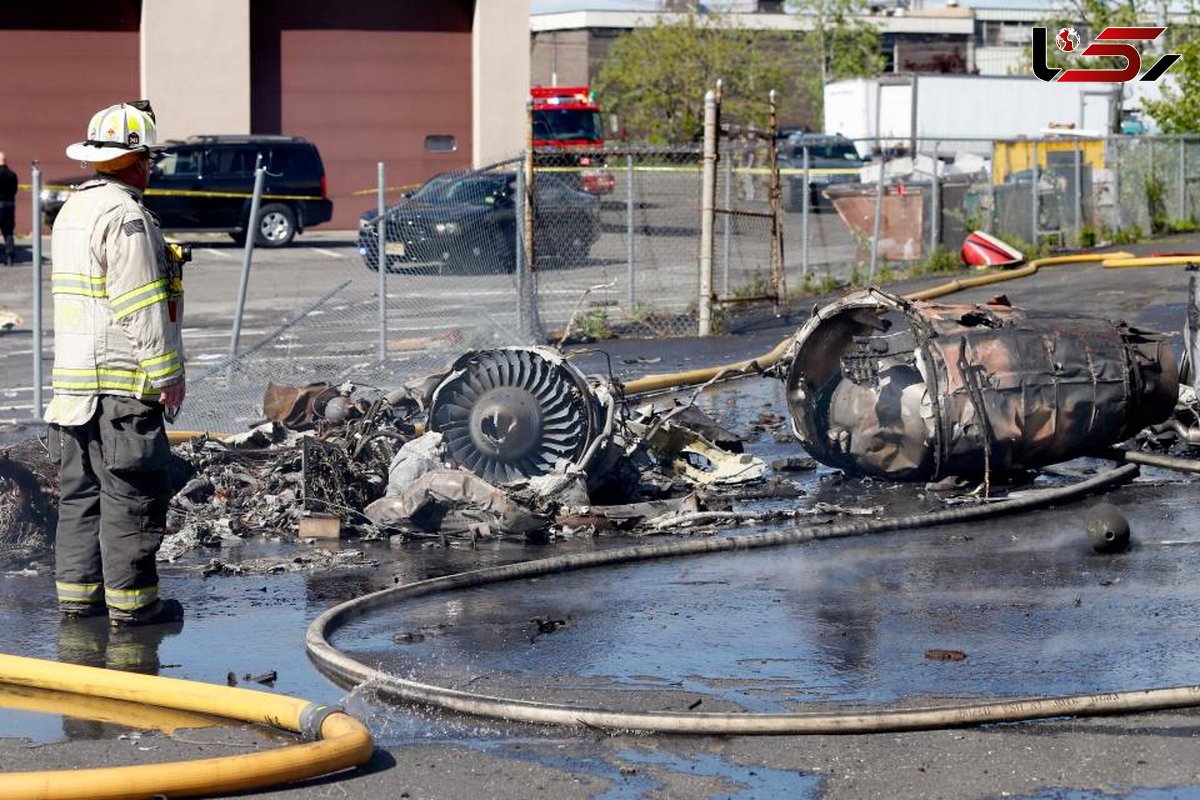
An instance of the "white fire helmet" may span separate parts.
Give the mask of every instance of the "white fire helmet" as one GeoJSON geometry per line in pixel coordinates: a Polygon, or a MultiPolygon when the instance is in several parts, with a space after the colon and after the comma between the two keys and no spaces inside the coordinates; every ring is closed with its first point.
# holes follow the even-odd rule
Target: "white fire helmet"
{"type": "Polygon", "coordinates": [[[132,101],[111,106],[96,113],[87,125],[87,140],[69,145],[66,149],[66,154],[69,158],[83,162],[100,163],[113,160],[137,151],[148,151],[157,144],[156,126],[153,112],[148,101],[132,101]]]}

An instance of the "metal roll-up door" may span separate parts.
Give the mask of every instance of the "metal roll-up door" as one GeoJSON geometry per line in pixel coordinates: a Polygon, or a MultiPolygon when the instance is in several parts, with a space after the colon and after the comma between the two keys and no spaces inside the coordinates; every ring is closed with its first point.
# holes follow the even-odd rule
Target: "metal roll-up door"
{"type": "MultiPolygon", "coordinates": [[[[6,4],[0,19],[0,75],[3,81],[4,113],[0,114],[0,149],[22,184],[30,184],[30,161],[39,160],[44,181],[81,175],[88,171],[66,157],[64,147],[85,137],[87,121],[97,110],[117,102],[139,98],[139,33],[141,6],[140,0],[111,0],[102,4],[66,1],[49,4],[6,4]]],[[[16,230],[19,236],[31,230],[31,200],[27,190],[17,195],[16,230]]]]}
{"type": "Polygon", "coordinates": [[[468,166],[471,160],[471,48],[473,3],[468,1],[436,3],[406,2],[384,3],[355,0],[339,4],[334,15],[328,3],[317,0],[256,0],[251,11],[252,83],[252,132],[301,136],[315,143],[321,152],[335,215],[325,227],[356,229],[360,212],[375,205],[374,192],[356,196],[352,192],[375,188],[378,162],[385,161],[389,186],[421,182],[437,172],[468,166]],[[429,136],[452,136],[455,149],[432,151],[425,147],[429,136]]]}

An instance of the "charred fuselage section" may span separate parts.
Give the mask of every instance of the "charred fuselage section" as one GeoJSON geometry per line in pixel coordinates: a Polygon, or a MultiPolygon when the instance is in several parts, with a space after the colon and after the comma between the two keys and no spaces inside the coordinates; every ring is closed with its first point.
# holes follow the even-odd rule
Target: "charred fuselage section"
{"type": "Polygon", "coordinates": [[[1039,467],[1096,452],[1170,416],[1179,390],[1175,359],[1165,337],[1101,319],[1016,309],[1003,298],[978,306],[912,302],[876,289],[855,292],[819,311],[797,333],[785,382],[795,433],[815,459],[850,472],[898,480],[937,480],[950,476],[969,478],[1039,467]]]}

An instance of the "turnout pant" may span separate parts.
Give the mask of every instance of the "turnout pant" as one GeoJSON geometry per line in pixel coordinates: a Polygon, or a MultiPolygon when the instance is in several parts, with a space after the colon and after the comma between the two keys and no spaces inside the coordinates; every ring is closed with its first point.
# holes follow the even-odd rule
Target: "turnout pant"
{"type": "Polygon", "coordinates": [[[15,242],[14,238],[15,216],[15,202],[10,200],[0,200],[0,232],[3,236],[4,241],[5,263],[9,265],[15,264],[15,242]]]}
{"type": "Polygon", "coordinates": [[[170,458],[161,404],[123,397],[101,396],[94,417],[82,426],[49,425],[51,459],[57,458],[60,469],[60,497],[56,544],[56,587],[60,607],[66,610],[99,610],[106,603],[111,617],[129,616],[158,600],[158,580],[155,557],[163,538],[170,488],[167,470],[170,458]]]}

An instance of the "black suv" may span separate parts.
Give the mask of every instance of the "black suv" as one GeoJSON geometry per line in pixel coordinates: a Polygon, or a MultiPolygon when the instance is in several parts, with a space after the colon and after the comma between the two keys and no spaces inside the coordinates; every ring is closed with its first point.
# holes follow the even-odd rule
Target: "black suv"
{"type": "Polygon", "coordinates": [[[813,213],[832,208],[832,204],[822,191],[832,184],[860,182],[859,171],[866,163],[856,149],[853,141],[839,134],[794,133],[778,144],[778,162],[781,170],[789,170],[783,174],[781,198],[785,211],[801,211],[803,206],[804,175],[804,149],[808,149],[810,208],[813,213]]]}
{"type": "MultiPolygon", "coordinates": [[[[221,135],[217,136],[194,136],[182,141],[169,141],[162,147],[143,204],[157,216],[164,231],[227,231],[239,244],[244,243],[248,226],[256,158],[260,152],[267,170],[256,229],[256,244],[269,247],[285,246],[303,229],[328,221],[332,215],[332,202],[328,199],[325,172],[316,146],[300,137],[221,135]]],[[[49,183],[55,187],[42,192],[42,202],[48,222],[52,222],[74,186],[88,179],[88,175],[49,183]]]]}

